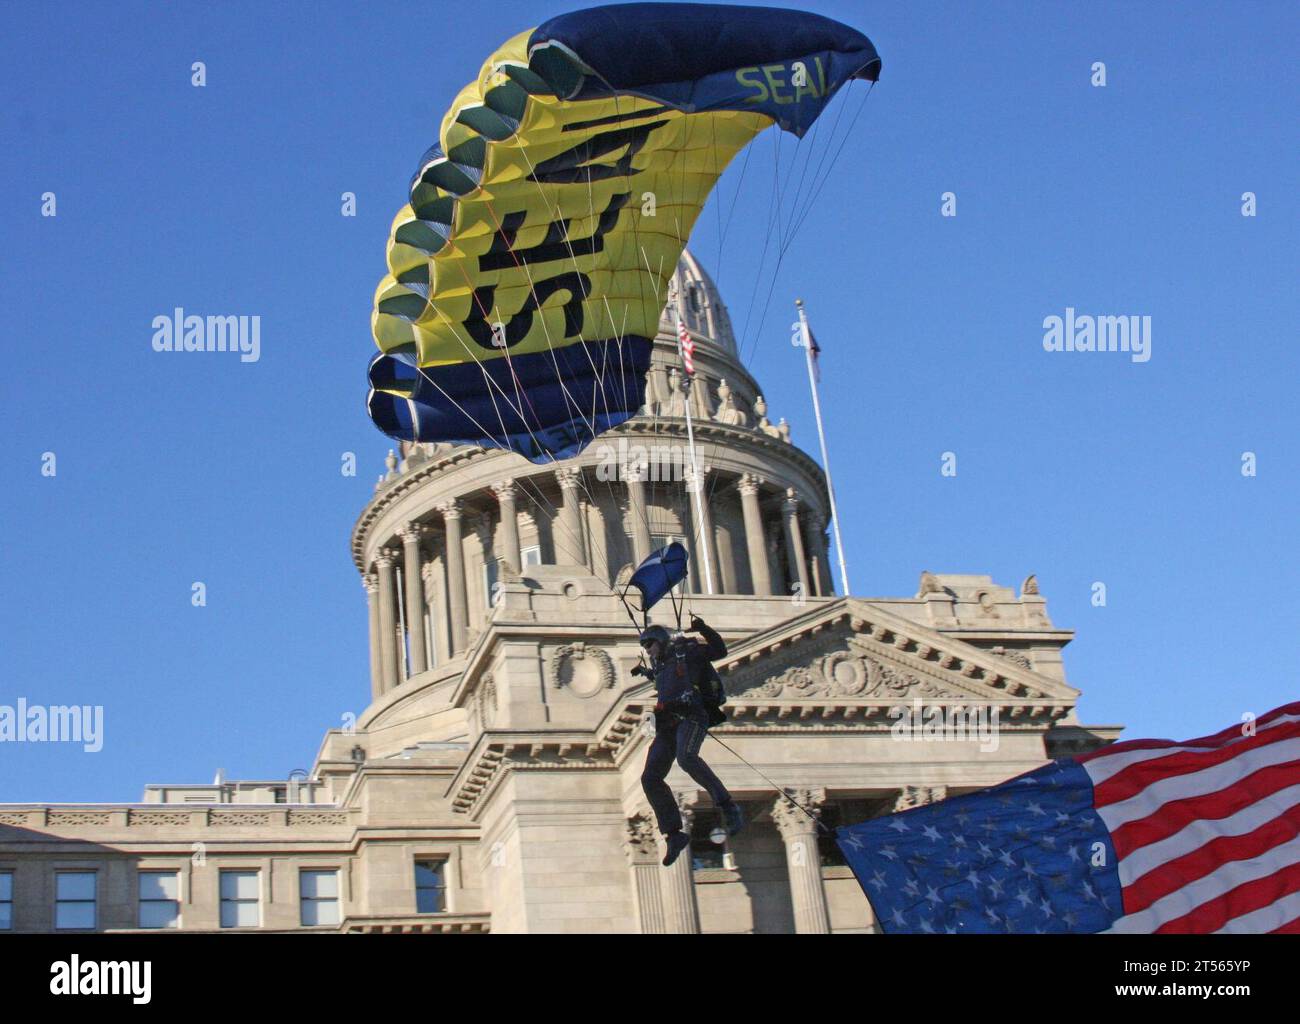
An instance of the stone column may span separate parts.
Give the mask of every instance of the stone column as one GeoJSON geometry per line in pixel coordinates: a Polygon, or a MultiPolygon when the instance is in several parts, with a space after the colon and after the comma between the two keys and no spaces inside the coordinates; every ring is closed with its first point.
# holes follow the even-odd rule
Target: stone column
{"type": "Polygon", "coordinates": [[[444,561],[431,557],[423,566],[423,578],[425,602],[429,618],[429,642],[428,653],[431,666],[438,663],[438,652],[443,651],[446,658],[450,657],[450,638],[447,608],[445,566],[444,561]]]}
{"type": "Polygon", "coordinates": [[[799,789],[790,794],[802,810],[793,807],[788,799],[778,798],[773,807],[772,815],[785,844],[796,933],[830,933],[830,922],[827,900],[822,880],[815,819],[820,816],[820,806],[826,799],[826,790],[799,789]]]}
{"type": "Polygon", "coordinates": [[[394,550],[385,548],[379,552],[375,560],[378,582],[379,628],[381,666],[383,689],[385,693],[396,687],[400,678],[396,637],[397,621],[395,597],[395,582],[394,563],[396,554],[394,550]]]}
{"type": "Polygon", "coordinates": [[[811,508],[805,518],[806,550],[809,554],[810,572],[815,593],[820,597],[829,597],[834,595],[829,569],[825,519],[811,508]]]}
{"type": "MultiPolygon", "coordinates": [[[[718,543],[717,532],[714,528],[710,503],[707,488],[711,467],[701,465],[698,483],[694,478],[694,474],[691,468],[687,467],[686,480],[690,496],[694,520],[691,526],[693,534],[695,523],[699,524],[699,534],[707,543],[707,560],[713,585],[712,593],[717,594],[724,593],[723,589],[718,556],[718,543]]],[[[696,593],[707,593],[704,574],[699,572],[694,589],[696,593]]]]}
{"type": "Polygon", "coordinates": [[[447,575],[450,631],[450,655],[454,657],[464,652],[467,641],[468,608],[462,537],[462,508],[459,500],[453,499],[438,506],[437,510],[443,517],[445,529],[445,558],[447,575]]]}
{"type": "Polygon", "coordinates": [[[736,559],[733,543],[733,533],[729,525],[723,523],[715,530],[714,537],[717,543],[717,557],[721,571],[719,583],[719,593],[734,594],[739,592],[736,567],[736,559]]]}
{"type": "MultiPolygon", "coordinates": [[[[660,867],[664,881],[664,903],[667,914],[667,931],[672,934],[697,934],[700,930],[698,907],[696,900],[691,851],[689,847],[679,855],[675,863],[667,869],[660,867]]],[[[676,797],[683,821],[683,829],[689,837],[693,824],[697,795],[693,793],[677,793],[676,797]]]]}
{"type": "Polygon", "coordinates": [[[660,881],[661,855],[656,839],[656,830],[652,815],[639,813],[627,821],[624,847],[631,867],[637,914],[642,934],[664,934],[668,931],[660,881]]]}
{"type": "Polygon", "coordinates": [[[639,565],[652,551],[652,541],[648,523],[648,515],[643,474],[644,470],[638,466],[629,466],[626,471],[626,481],[629,499],[629,513],[631,518],[634,564],[639,565]]]}
{"type": "Polygon", "coordinates": [[[422,532],[420,525],[410,521],[399,533],[403,543],[404,559],[403,581],[405,593],[405,611],[410,654],[410,674],[415,675],[426,671],[428,667],[424,630],[424,604],[421,569],[421,555],[419,545],[422,532]]]}
{"type": "Polygon", "coordinates": [[[517,571],[523,570],[516,503],[517,491],[513,480],[504,480],[493,485],[492,490],[498,501],[502,528],[504,560],[517,571]]]}
{"type": "Polygon", "coordinates": [[[556,534],[557,562],[564,564],[586,565],[586,560],[578,490],[580,486],[579,470],[565,468],[555,471],[563,496],[563,504],[556,534]],[[562,551],[569,561],[565,563],[559,556],[562,551]]]}
{"type": "Polygon", "coordinates": [[[812,593],[798,512],[799,501],[794,488],[788,488],[783,504],[783,513],[787,560],[794,578],[789,581],[792,588],[795,583],[799,583],[799,593],[806,597],[812,593]]]}
{"type": "Polygon", "coordinates": [[[372,701],[377,699],[383,694],[383,681],[381,655],[381,632],[378,593],[379,587],[378,579],[375,574],[367,573],[361,577],[366,594],[368,610],[370,657],[370,673],[372,693],[372,701]]]}
{"type": "Polygon", "coordinates": [[[761,596],[771,596],[772,592],[762,515],[758,496],[761,479],[752,474],[743,474],[738,485],[741,496],[750,571],[754,594],[761,596]]]}

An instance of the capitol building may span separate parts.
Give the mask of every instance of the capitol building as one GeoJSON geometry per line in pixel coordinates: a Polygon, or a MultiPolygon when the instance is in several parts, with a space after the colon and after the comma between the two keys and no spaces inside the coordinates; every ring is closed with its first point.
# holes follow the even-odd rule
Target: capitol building
{"type": "MultiPolygon", "coordinates": [[[[287,779],[146,786],[140,803],[0,805],[0,929],[24,932],[161,929],[427,933],[866,933],[878,931],[870,905],[828,833],[836,827],[973,790],[1115,740],[1120,727],[1081,725],[1062,655],[1074,632],[1054,625],[1033,575],[1014,589],[986,576],[920,572],[915,595],[871,598],[836,593],[831,581],[826,477],[781,419],[771,420],[760,386],[741,362],[725,306],[706,272],[684,253],[671,288],[694,345],[695,387],[683,388],[674,320],[661,320],[643,412],[569,460],[542,466],[508,451],[411,443],[394,452],[349,538],[358,586],[357,640],[369,636],[369,704],[352,725],[326,733],[309,772],[287,779]],[[693,845],[668,869],[639,779],[653,728],[651,684],[629,672],[638,662],[637,633],[617,595],[635,564],[672,538],[688,545],[694,570],[680,601],[722,633],[730,652],[717,666],[729,695],[727,721],[708,738],[701,752],[744,808],[749,826],[729,840],[708,797],[676,766],[670,775],[693,845]],[[899,733],[899,709],[935,709],[945,722],[993,716],[993,735],[938,729],[899,733]],[[700,473],[681,471],[690,402],[700,473]]],[[[651,621],[676,625],[666,598],[651,621]]],[[[842,448],[840,473],[854,471],[848,448],[842,448]]]]}

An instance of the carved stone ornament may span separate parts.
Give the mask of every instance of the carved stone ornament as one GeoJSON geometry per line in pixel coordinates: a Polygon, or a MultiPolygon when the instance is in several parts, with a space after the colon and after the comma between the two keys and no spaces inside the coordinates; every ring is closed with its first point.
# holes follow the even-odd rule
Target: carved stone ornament
{"type": "Polygon", "coordinates": [[[825,788],[814,789],[801,788],[785,791],[785,796],[777,798],[772,807],[772,819],[786,843],[803,836],[815,834],[827,795],[825,788]]]}
{"type": "Polygon", "coordinates": [[[657,860],[659,856],[656,825],[652,816],[644,812],[640,812],[626,820],[625,849],[628,855],[633,861],[642,860],[657,860]]]}
{"type": "Polygon", "coordinates": [[[755,680],[748,672],[727,689],[740,699],[783,699],[849,697],[884,700],[898,700],[918,697],[933,698],[956,698],[963,694],[851,650],[840,650],[826,655],[811,666],[800,664],[788,665],[765,678],[755,680]]]}
{"type": "Polygon", "coordinates": [[[940,698],[958,697],[963,695],[955,691],[948,690],[929,680],[925,680],[889,665],[867,658],[868,673],[869,677],[864,696],[891,699],[923,697],[940,698]]]}
{"type": "Polygon", "coordinates": [[[1009,650],[1001,646],[991,647],[991,652],[1024,669],[1032,671],[1032,662],[1029,657],[1019,651],[1009,650]]]}
{"type": "Polygon", "coordinates": [[[127,823],[130,828],[163,826],[178,827],[189,827],[192,823],[192,815],[187,811],[156,811],[150,812],[132,810],[129,814],[127,823]]]}
{"type": "Polygon", "coordinates": [[[558,688],[568,688],[577,697],[588,698],[613,685],[615,680],[615,671],[612,659],[604,650],[578,642],[558,648],[552,656],[551,665],[553,683],[558,688]]]}
{"type": "Polygon", "coordinates": [[[497,699],[496,683],[492,674],[488,673],[481,679],[477,694],[480,725],[485,729],[491,728],[496,721],[497,699]]]}
{"type": "Polygon", "coordinates": [[[56,811],[52,810],[47,813],[46,824],[50,826],[108,826],[111,822],[110,812],[102,811],[56,811]]]}
{"type": "Polygon", "coordinates": [[[947,798],[947,786],[926,787],[922,786],[904,786],[895,799],[894,810],[896,812],[934,803],[947,798]]]}
{"type": "Polygon", "coordinates": [[[942,595],[946,592],[935,575],[928,571],[922,571],[920,578],[918,597],[933,593],[942,595]]]}
{"type": "Polygon", "coordinates": [[[210,823],[215,826],[256,826],[265,827],[273,824],[271,814],[267,812],[212,810],[210,814],[210,823]]]}
{"type": "Polygon", "coordinates": [[[867,667],[863,659],[848,651],[837,651],[822,659],[821,670],[835,693],[846,696],[857,696],[867,687],[869,679],[867,667]]]}

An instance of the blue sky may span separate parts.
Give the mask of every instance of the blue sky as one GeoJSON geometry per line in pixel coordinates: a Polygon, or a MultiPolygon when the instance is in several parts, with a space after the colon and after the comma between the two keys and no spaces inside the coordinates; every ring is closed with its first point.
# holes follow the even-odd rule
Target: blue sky
{"type": "MultiPolygon", "coordinates": [[[[987,573],[1008,586],[1036,572],[1056,624],[1079,631],[1065,658],[1085,723],[1125,723],[1128,736],[1198,736],[1295,698],[1300,601],[1296,209],[1294,11],[1289,4],[1043,4],[819,3],[814,8],[865,31],[883,55],[883,78],[863,107],[861,84],[847,92],[825,186],[779,264],[764,250],[775,168],[804,157],[769,132],[727,173],[691,244],[719,282],[773,415],[790,419],[796,442],[816,450],[808,394],[787,330],[795,295],[804,296],[824,352],[824,405],[855,593],[910,596],[921,571],[987,573]],[[1097,315],[1150,315],[1153,358],[1043,351],[1043,319],[1070,307],[1097,315]],[[1093,61],[1106,62],[1106,88],[1089,85],[1093,61]],[[1258,194],[1258,216],[1240,216],[1244,191],[1258,194]],[[942,452],[957,454],[957,477],[940,475],[942,452]],[[945,191],[957,194],[957,217],[939,216],[945,191]],[[1258,476],[1242,477],[1244,451],[1257,453],[1258,476]],[[1091,605],[1094,581],[1107,585],[1106,607],[1091,605]]],[[[105,748],[92,756],[69,744],[0,744],[0,801],[137,800],[145,782],[208,782],[219,766],[232,778],[279,778],[310,765],[323,732],[369,700],[365,603],[347,540],[390,445],[363,412],[369,311],[390,221],[449,101],[505,37],[572,8],[571,3],[482,1],[472,4],[6,5],[0,16],[0,213],[4,231],[3,548],[0,564],[0,703],[103,704],[105,748]],[[154,353],[151,319],[174,309],[262,316],[262,359],[154,353]],[[342,452],[358,453],[359,476],[339,474],[342,452]],[[207,583],[207,607],[190,606],[192,581],[207,583]],[[342,192],[358,196],[358,216],[339,216],[342,192]],[[207,63],[207,87],[189,85],[194,60],[207,63]],[[42,193],[56,193],[58,217],[41,217],[42,193]],[[44,451],[57,454],[57,477],[40,475],[44,451]]]]}

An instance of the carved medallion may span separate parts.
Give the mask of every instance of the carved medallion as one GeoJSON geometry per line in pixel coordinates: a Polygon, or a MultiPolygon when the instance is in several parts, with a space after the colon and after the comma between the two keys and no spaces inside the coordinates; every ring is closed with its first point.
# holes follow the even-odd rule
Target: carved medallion
{"type": "Polygon", "coordinates": [[[838,695],[849,696],[860,694],[867,687],[868,677],[867,670],[861,658],[848,651],[837,651],[825,657],[822,662],[822,671],[834,693],[838,695]]]}
{"type": "Polygon", "coordinates": [[[612,659],[604,650],[580,642],[559,647],[551,658],[552,681],[557,688],[567,688],[576,696],[582,698],[592,697],[605,688],[613,686],[615,673],[612,659]]]}

